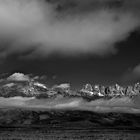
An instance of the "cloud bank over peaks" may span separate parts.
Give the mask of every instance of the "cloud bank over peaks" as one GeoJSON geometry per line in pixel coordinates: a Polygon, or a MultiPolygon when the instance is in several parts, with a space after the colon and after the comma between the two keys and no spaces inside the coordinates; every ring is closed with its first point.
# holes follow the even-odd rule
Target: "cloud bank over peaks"
{"type": "Polygon", "coordinates": [[[15,73],[13,74],[6,79],[9,81],[30,81],[30,77],[27,75],[25,75],[21,73],[15,73]]]}
{"type": "MultiPolygon", "coordinates": [[[[96,9],[93,4],[93,10],[80,14],[80,10],[76,16],[72,13],[66,11],[58,12],[55,8],[55,4],[46,2],[42,0],[5,0],[0,0],[0,50],[0,54],[5,54],[4,56],[15,53],[23,55],[22,54],[28,52],[26,57],[32,58],[40,56],[41,57],[46,57],[52,53],[59,53],[65,55],[73,55],[89,53],[98,55],[102,55],[110,53],[114,53],[117,51],[113,45],[118,42],[127,38],[131,32],[138,28],[140,24],[139,16],[135,16],[134,17],[135,13],[133,9],[123,12],[123,10],[110,9],[106,8],[106,9],[102,8],[96,9]]],[[[81,8],[85,4],[81,4],[77,10],[81,8]]],[[[70,12],[73,9],[69,8],[70,12]]],[[[87,7],[88,10],[88,4],[87,7]]]]}

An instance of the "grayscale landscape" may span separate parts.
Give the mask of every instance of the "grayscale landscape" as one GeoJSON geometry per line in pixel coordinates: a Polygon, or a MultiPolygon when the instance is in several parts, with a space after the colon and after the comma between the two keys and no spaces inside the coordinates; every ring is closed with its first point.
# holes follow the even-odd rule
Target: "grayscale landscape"
{"type": "Polygon", "coordinates": [[[140,140],[140,0],[0,0],[0,140],[140,140]]]}
{"type": "Polygon", "coordinates": [[[106,86],[97,85],[93,86],[89,84],[84,85],[81,89],[76,91],[71,89],[70,84],[66,83],[49,87],[44,83],[42,83],[32,77],[21,73],[15,73],[11,75],[2,79],[0,83],[1,84],[0,91],[0,139],[19,139],[24,140],[29,139],[33,140],[46,139],[92,139],[99,140],[110,139],[121,140],[119,139],[129,140],[133,139],[135,140],[139,140],[140,136],[140,109],[139,105],[140,91],[140,84],[138,83],[134,84],[131,88],[127,87],[123,87],[117,84],[115,85],[104,87],[106,86]]]}

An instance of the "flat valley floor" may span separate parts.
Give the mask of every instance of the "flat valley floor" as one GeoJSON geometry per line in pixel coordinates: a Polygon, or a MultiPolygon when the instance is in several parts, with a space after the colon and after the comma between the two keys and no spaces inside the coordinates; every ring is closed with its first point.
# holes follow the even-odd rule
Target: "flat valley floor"
{"type": "Polygon", "coordinates": [[[0,140],[140,140],[140,130],[135,130],[115,129],[104,129],[106,128],[100,129],[93,128],[87,129],[85,128],[79,129],[74,128],[76,129],[52,128],[29,128],[23,127],[25,128],[0,128],[0,140]]]}

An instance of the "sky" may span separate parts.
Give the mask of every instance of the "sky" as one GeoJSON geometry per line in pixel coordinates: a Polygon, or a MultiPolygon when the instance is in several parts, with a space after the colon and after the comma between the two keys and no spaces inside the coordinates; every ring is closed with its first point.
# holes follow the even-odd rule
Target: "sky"
{"type": "Polygon", "coordinates": [[[22,72],[26,74],[30,74],[42,76],[46,76],[47,83],[51,85],[61,83],[69,83],[74,87],[78,88],[86,83],[107,85],[117,83],[124,85],[131,84],[140,80],[140,58],[139,54],[140,50],[140,34],[139,30],[140,24],[140,0],[81,0],[7,0],[0,0],[0,74],[7,73],[22,72]]]}

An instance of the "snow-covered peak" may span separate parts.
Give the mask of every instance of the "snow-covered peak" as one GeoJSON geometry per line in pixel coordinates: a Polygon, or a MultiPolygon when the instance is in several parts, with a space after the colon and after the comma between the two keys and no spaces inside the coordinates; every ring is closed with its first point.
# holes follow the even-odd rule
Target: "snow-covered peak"
{"type": "Polygon", "coordinates": [[[94,96],[94,92],[92,91],[90,91],[85,89],[81,89],[80,92],[85,93],[88,95],[92,96],[93,94],[94,96]]]}
{"type": "Polygon", "coordinates": [[[98,92],[98,96],[103,97],[104,95],[100,92],[98,92]]]}
{"type": "Polygon", "coordinates": [[[38,82],[36,82],[35,81],[34,86],[42,87],[41,88],[47,89],[47,87],[45,85],[38,82]]]}

